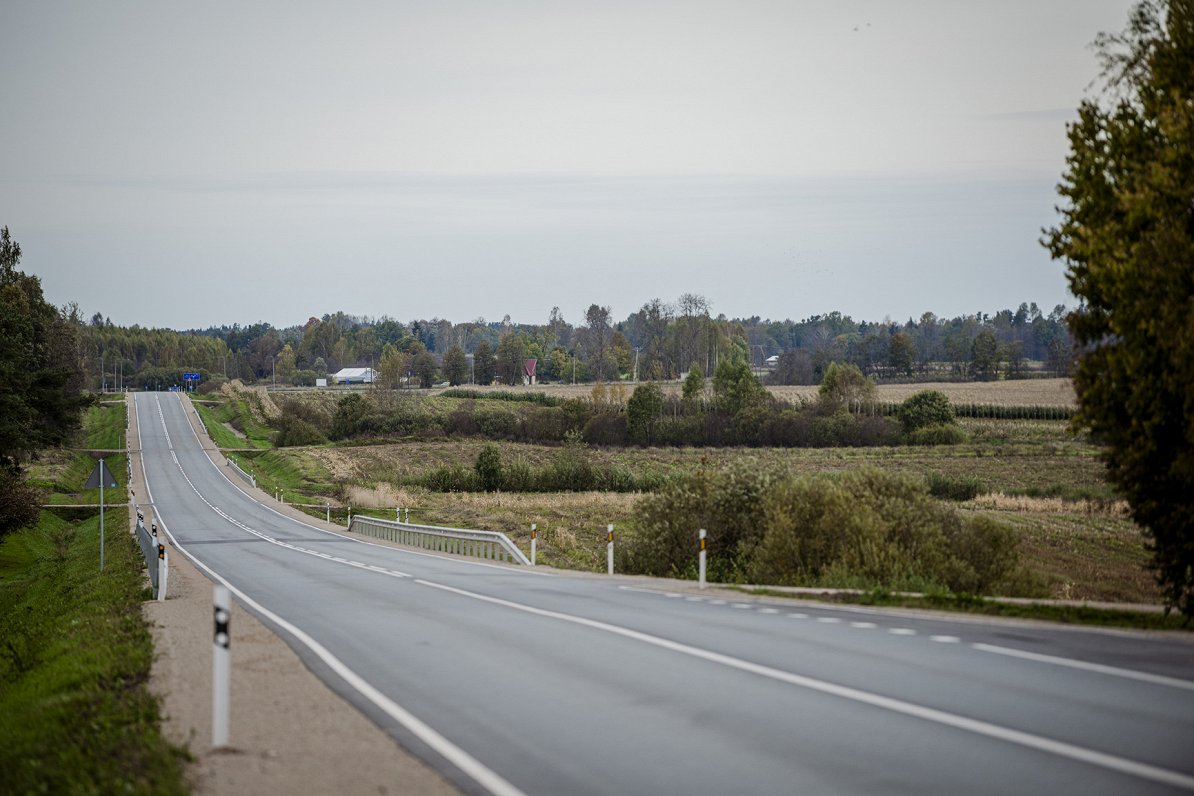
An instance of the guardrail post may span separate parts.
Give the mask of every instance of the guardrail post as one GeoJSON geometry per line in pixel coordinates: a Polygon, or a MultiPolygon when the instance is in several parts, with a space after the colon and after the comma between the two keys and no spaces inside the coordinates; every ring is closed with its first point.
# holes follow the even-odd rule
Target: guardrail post
{"type": "Polygon", "coordinates": [[[706,529],[699,529],[699,588],[702,589],[706,588],[706,563],[707,559],[706,542],[706,529]]]}
{"type": "Polygon", "coordinates": [[[531,526],[531,550],[530,561],[532,566],[536,566],[537,540],[537,525],[533,523],[531,526]]]}
{"type": "Polygon", "coordinates": [[[614,575],[614,528],[613,524],[609,524],[607,528],[607,566],[609,575],[614,575]]]}
{"type": "Polygon", "coordinates": [[[230,608],[230,593],[227,587],[217,584],[214,588],[213,684],[213,708],[212,745],[217,748],[227,746],[229,738],[230,683],[230,635],[229,630],[230,608]]]}

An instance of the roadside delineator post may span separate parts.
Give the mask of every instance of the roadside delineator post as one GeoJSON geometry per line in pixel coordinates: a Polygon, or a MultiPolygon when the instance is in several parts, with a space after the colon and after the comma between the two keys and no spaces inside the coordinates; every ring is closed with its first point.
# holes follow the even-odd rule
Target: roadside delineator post
{"type": "Polygon", "coordinates": [[[607,528],[607,567],[609,575],[614,575],[614,528],[613,524],[609,524],[607,528]]]}
{"type": "Polygon", "coordinates": [[[702,589],[706,588],[706,560],[707,556],[706,545],[706,529],[699,529],[699,588],[702,589]]]}
{"type": "Polygon", "coordinates": [[[217,584],[214,588],[213,687],[213,707],[212,744],[214,748],[227,747],[229,739],[230,680],[230,637],[229,630],[230,608],[230,593],[227,587],[217,584]]]}
{"type": "Polygon", "coordinates": [[[404,510],[405,520],[406,524],[409,524],[409,507],[405,507],[404,510]]]}
{"type": "Polygon", "coordinates": [[[169,570],[168,555],[166,548],[163,542],[159,541],[157,546],[158,550],[158,601],[165,601],[167,592],[167,586],[169,570]]]}
{"type": "Polygon", "coordinates": [[[533,567],[536,563],[537,543],[537,525],[533,523],[531,526],[531,547],[530,562],[533,567]]]}
{"type": "Polygon", "coordinates": [[[347,506],[347,516],[346,527],[351,529],[351,521],[352,517],[351,506],[347,506]]]}
{"type": "Polygon", "coordinates": [[[326,522],[330,523],[330,505],[329,503],[326,507],[326,522]]]}

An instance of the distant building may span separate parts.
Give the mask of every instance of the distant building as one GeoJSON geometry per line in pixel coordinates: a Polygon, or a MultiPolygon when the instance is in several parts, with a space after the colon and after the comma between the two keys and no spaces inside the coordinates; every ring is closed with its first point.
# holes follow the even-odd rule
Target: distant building
{"type": "Polygon", "coordinates": [[[780,356],[776,355],[767,358],[764,362],[765,367],[770,370],[775,370],[778,365],[780,356]]]}
{"type": "Polygon", "coordinates": [[[364,368],[344,368],[332,375],[332,382],[335,384],[373,384],[376,378],[376,372],[371,368],[366,367],[364,368]]]}

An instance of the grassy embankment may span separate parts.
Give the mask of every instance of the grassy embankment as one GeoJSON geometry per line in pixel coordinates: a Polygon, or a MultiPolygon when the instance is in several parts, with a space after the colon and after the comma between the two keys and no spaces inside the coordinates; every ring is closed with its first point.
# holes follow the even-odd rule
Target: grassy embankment
{"type": "MultiPolygon", "coordinates": [[[[122,506],[105,512],[105,571],[99,572],[99,519],[95,510],[61,509],[43,511],[38,526],[8,536],[0,545],[0,753],[1,791],[15,793],[186,793],[181,765],[185,752],[170,745],[160,734],[160,706],[146,687],[153,655],[152,639],[140,612],[140,602],[148,597],[141,554],[127,530],[128,510],[122,506]]],[[[123,407],[92,409],[86,420],[85,447],[123,448],[123,407]],[[118,437],[110,436],[115,421],[108,415],[119,416],[118,437]]],[[[87,454],[56,453],[40,466],[43,481],[76,489],[94,462],[87,454]]],[[[125,474],[123,457],[111,457],[108,463],[123,487],[125,474]]],[[[89,495],[58,495],[53,502],[90,503],[89,495]]],[[[112,500],[124,500],[124,489],[115,489],[112,500]]]]}
{"type": "Polygon", "coordinates": [[[256,416],[244,398],[220,400],[214,407],[197,399],[192,402],[207,428],[209,434],[218,446],[223,449],[267,449],[271,447],[270,438],[274,430],[256,416]]]}

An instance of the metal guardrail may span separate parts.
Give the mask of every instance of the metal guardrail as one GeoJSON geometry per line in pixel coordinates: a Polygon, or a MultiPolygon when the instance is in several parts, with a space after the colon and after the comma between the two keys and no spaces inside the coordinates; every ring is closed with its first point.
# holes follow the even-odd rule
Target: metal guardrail
{"type": "Polygon", "coordinates": [[[418,525],[356,515],[351,517],[348,528],[352,532],[359,533],[392,542],[434,551],[515,563],[530,566],[530,561],[505,534],[499,532],[418,525]]]}
{"type": "Polygon", "coordinates": [[[249,482],[255,488],[257,484],[255,477],[250,473],[241,468],[239,465],[230,458],[226,458],[227,465],[232,468],[244,479],[249,482]]]}
{"type": "Polygon", "coordinates": [[[166,547],[162,541],[144,525],[142,516],[139,511],[136,526],[136,534],[140,547],[145,559],[155,598],[160,601],[164,601],[166,597],[169,567],[166,547]]]}

